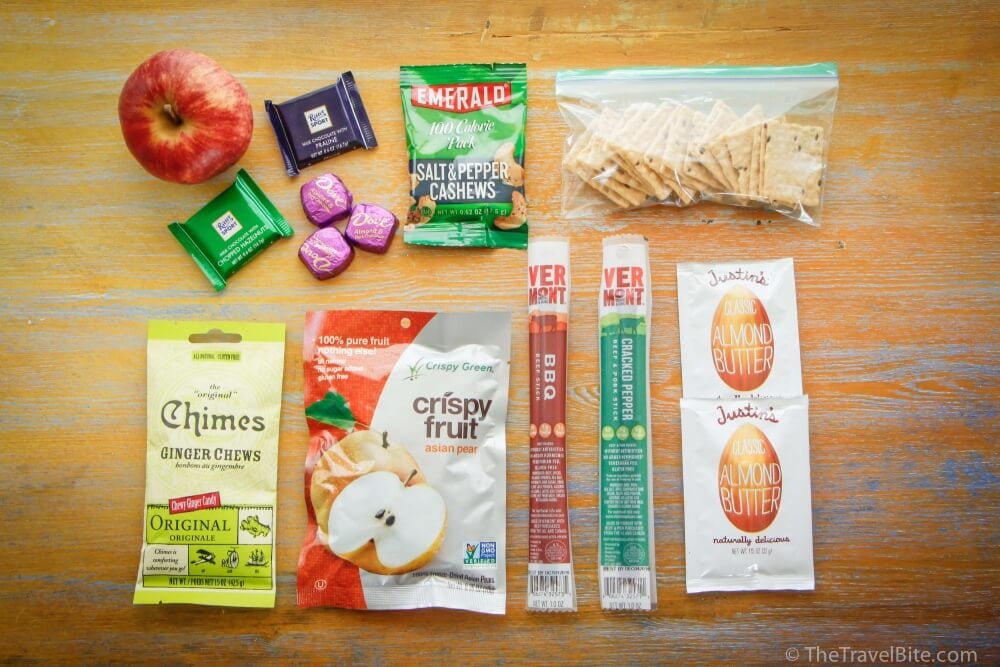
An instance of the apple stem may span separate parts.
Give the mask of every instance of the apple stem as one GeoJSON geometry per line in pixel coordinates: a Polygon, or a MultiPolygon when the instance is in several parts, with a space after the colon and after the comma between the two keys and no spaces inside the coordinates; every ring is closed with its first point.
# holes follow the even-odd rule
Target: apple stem
{"type": "Polygon", "coordinates": [[[411,480],[417,475],[418,471],[415,469],[413,470],[412,470],[405,483],[404,482],[404,486],[408,486],[411,480]]]}
{"type": "Polygon", "coordinates": [[[170,103],[163,104],[163,111],[174,125],[179,126],[183,124],[182,120],[173,107],[170,103]]]}
{"type": "Polygon", "coordinates": [[[387,449],[389,447],[388,436],[387,432],[382,432],[383,440],[382,447],[387,449]]]}

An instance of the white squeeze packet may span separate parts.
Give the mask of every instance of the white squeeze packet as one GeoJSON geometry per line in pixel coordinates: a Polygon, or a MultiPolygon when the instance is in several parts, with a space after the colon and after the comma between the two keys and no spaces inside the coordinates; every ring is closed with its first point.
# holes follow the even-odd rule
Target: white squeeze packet
{"type": "Polygon", "coordinates": [[[791,399],[681,399],[687,592],[762,590],[771,589],[814,590],[808,419],[808,396],[791,399]]]}
{"type": "Polygon", "coordinates": [[[802,396],[801,365],[793,259],[788,258],[766,261],[695,263],[678,264],[677,271],[683,395],[688,398],[787,397],[802,396]]]}

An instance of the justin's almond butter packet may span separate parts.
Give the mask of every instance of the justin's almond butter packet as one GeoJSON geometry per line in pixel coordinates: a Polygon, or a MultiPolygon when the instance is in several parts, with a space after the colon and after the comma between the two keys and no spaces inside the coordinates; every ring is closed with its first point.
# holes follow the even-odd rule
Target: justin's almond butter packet
{"type": "Polygon", "coordinates": [[[802,394],[801,366],[793,259],[789,258],[769,261],[677,264],[683,395],[688,398],[781,397],[794,397],[802,394]]]}
{"type": "Polygon", "coordinates": [[[305,467],[308,526],[298,564],[298,602],[301,607],[332,606],[359,609],[397,609],[445,607],[497,614],[505,613],[506,588],[505,575],[505,434],[510,347],[510,316],[507,312],[449,313],[356,310],[307,313],[303,346],[305,413],[311,437],[305,467]]]}
{"type": "Polygon", "coordinates": [[[687,592],[776,589],[812,590],[814,586],[808,420],[808,396],[791,399],[681,399],[687,592]]]}

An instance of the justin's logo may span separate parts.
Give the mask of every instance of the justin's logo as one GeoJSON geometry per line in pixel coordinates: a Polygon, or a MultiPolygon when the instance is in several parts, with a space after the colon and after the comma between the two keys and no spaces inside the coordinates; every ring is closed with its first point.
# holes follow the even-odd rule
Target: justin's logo
{"type": "Polygon", "coordinates": [[[756,419],[770,423],[780,423],[780,420],[773,407],[769,407],[765,410],[756,408],[752,403],[748,402],[745,404],[733,409],[728,410],[718,404],[717,409],[719,416],[716,421],[720,426],[724,425],[730,421],[741,419],[756,419]]]}
{"type": "Polygon", "coordinates": [[[529,305],[546,304],[553,304],[566,305],[566,266],[561,264],[529,265],[529,305]]]}
{"type": "Polygon", "coordinates": [[[416,106],[456,113],[465,113],[489,107],[505,106],[511,103],[511,82],[499,83],[451,84],[424,86],[414,86],[411,90],[411,103],[416,106]]]}
{"type": "Polygon", "coordinates": [[[621,266],[617,267],[605,268],[603,274],[603,306],[645,306],[644,273],[643,268],[638,266],[621,266]]]}
{"type": "Polygon", "coordinates": [[[723,283],[736,280],[750,282],[763,286],[769,285],[766,275],[763,271],[757,272],[748,271],[742,268],[738,268],[730,271],[721,271],[718,273],[712,269],[708,270],[709,286],[713,287],[723,283]]]}

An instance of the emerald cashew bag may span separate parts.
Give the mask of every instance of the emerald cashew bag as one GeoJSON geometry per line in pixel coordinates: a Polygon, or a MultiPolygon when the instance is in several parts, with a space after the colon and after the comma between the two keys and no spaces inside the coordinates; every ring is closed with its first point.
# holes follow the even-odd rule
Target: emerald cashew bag
{"type": "Polygon", "coordinates": [[[411,202],[404,233],[404,242],[419,245],[526,248],[528,235],[524,161],[527,97],[525,64],[470,64],[400,67],[400,90],[408,145],[411,202]]]}

